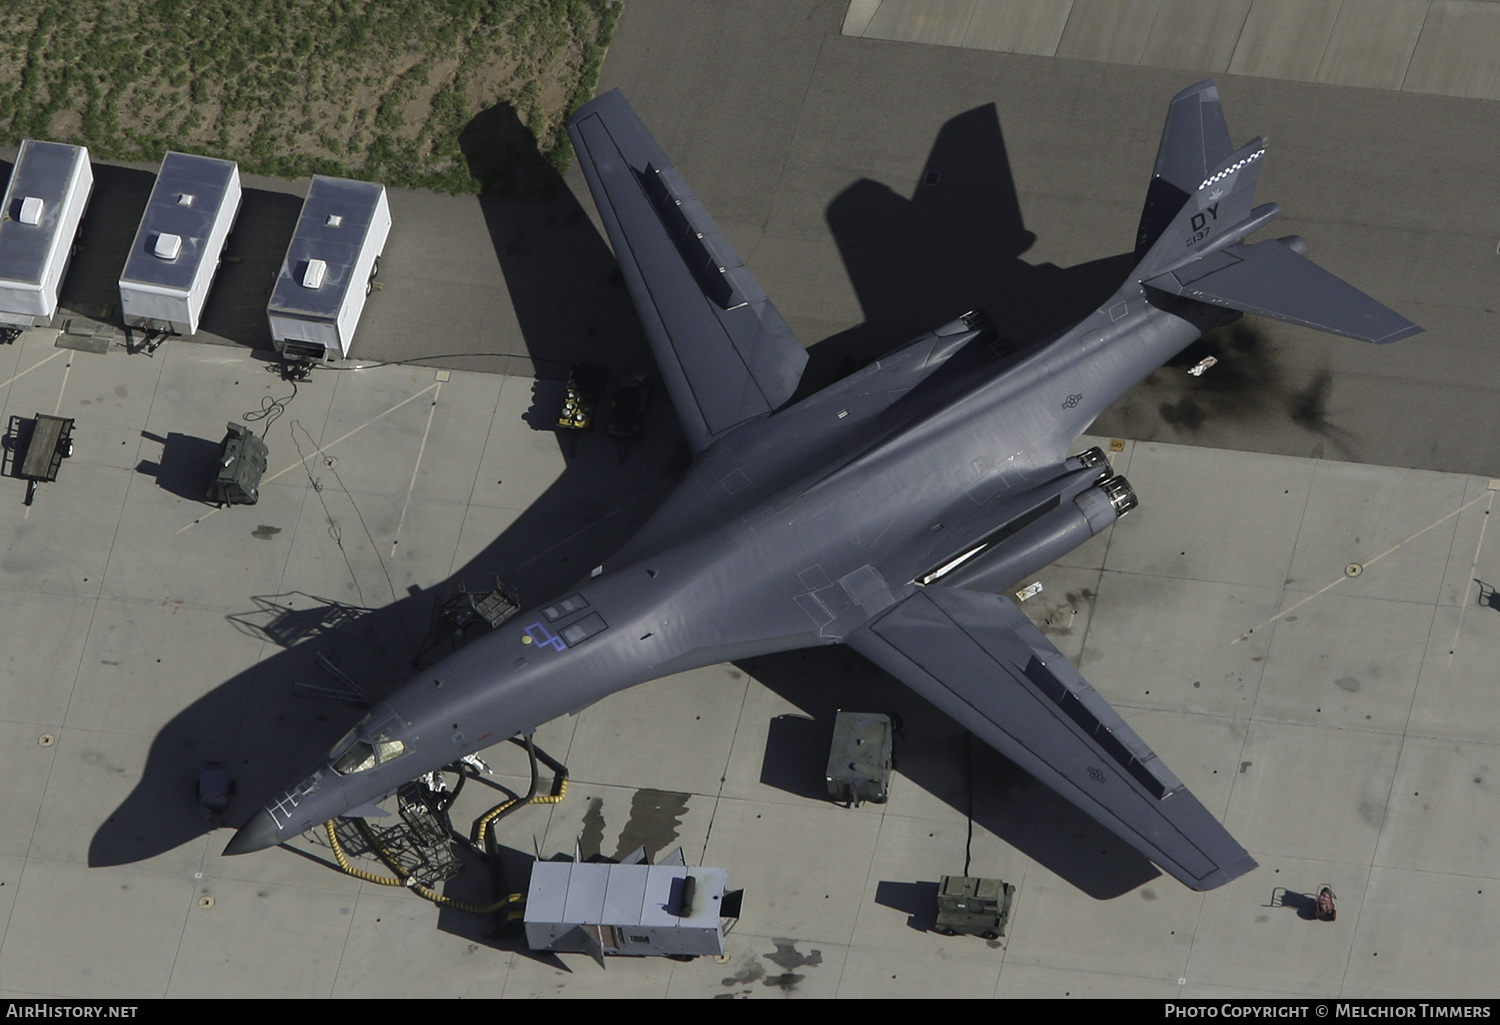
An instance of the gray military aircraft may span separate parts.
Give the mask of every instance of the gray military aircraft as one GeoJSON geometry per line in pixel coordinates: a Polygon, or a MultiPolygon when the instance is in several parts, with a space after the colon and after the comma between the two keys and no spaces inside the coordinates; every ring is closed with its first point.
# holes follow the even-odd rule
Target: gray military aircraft
{"type": "Polygon", "coordinates": [[[568,125],[576,151],[695,459],[684,480],[635,537],[584,581],[423,672],[368,713],[310,774],[254,814],[225,850],[232,855],[269,847],[334,816],[361,814],[404,782],[634,684],[709,664],[815,645],[848,643],[1190,887],[1210,890],[1252,869],[1256,862],[1002,592],[1107,527],[1137,502],[1097,448],[1069,457],[1068,450],[1100,412],[1205,331],[1247,311],[1373,342],[1407,339],[1421,329],[1306,259],[1300,237],[1246,243],[1279,209],[1253,205],[1265,140],[1233,149],[1214,84],[1206,80],[1173,99],[1140,223],[1135,271],[1103,306],[1071,330],[1026,351],[1004,353],[982,313],[965,314],[808,398],[790,404],[806,360],[804,349],[619,91],[585,105],[568,125]]]}

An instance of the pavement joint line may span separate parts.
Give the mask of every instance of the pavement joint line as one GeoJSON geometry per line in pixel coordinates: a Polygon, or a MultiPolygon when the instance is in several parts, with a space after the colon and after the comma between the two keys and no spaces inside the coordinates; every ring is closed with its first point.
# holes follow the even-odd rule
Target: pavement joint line
{"type": "MultiPolygon", "coordinates": [[[[1448,513],[1377,555],[1362,564],[1366,569],[1407,544],[1486,498],[1492,498],[1493,493],[1486,491],[1448,513]]],[[[1347,575],[1342,575],[1330,583],[1310,594],[1292,606],[1279,612],[1257,626],[1233,639],[1230,643],[1234,644],[1246,640],[1255,629],[1261,629],[1285,616],[1349,578],[1347,575]]]]}
{"type": "Polygon", "coordinates": [[[1415,54],[1432,13],[1430,3],[1423,15],[1422,23],[1418,30],[1415,41],[1410,52],[1406,55],[1406,62],[1403,67],[1401,81],[1397,87],[1397,91],[1405,91],[1406,81],[1409,76],[1412,64],[1415,58],[1415,54]]]}
{"type": "MultiPolygon", "coordinates": [[[[435,382],[373,417],[326,445],[314,444],[314,454],[326,454],[327,450],[346,440],[372,424],[430,391],[440,387],[439,382],[435,382]]],[[[309,455],[263,479],[263,483],[268,483],[287,473],[303,467],[313,455],[309,455]]],[[[180,535],[216,513],[223,511],[221,507],[206,512],[181,528],[176,533],[180,535]]]]}
{"type": "MultiPolygon", "coordinates": [[[[1490,512],[1492,508],[1495,491],[1487,489],[1486,494],[1489,500],[1486,510],[1486,515],[1481,522],[1481,526],[1469,572],[1469,580],[1473,582],[1478,563],[1490,512]]],[[[1468,592],[1466,587],[1464,600],[1460,607],[1460,612],[1458,620],[1450,647],[1450,651],[1446,665],[1451,667],[1456,652],[1458,641],[1468,606],[1467,596],[1468,592]]]]}
{"type": "Polygon", "coordinates": [[[71,358],[65,365],[65,369],[61,384],[59,388],[57,399],[54,409],[54,416],[58,415],[61,411],[63,400],[71,369],[71,358]]]}
{"type": "Polygon", "coordinates": [[[49,356],[48,356],[24,370],[17,373],[5,381],[0,383],[0,389],[7,388],[10,384],[55,358],[65,354],[66,350],[59,349],[49,356]]]}
{"type": "Polygon", "coordinates": [[[439,377],[438,381],[433,385],[434,393],[427,420],[419,447],[411,478],[405,497],[390,553],[391,558],[395,556],[412,496],[438,403],[443,378],[439,377]]]}

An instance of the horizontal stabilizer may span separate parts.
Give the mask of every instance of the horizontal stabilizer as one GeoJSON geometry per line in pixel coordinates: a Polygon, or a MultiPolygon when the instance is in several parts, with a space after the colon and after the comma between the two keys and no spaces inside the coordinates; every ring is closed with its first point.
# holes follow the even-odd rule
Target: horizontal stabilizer
{"type": "Polygon", "coordinates": [[[1234,244],[1168,272],[1144,280],[1144,284],[1167,292],[1348,337],[1383,344],[1402,340],[1420,333],[1423,329],[1275,239],[1252,245],[1234,244]]]}

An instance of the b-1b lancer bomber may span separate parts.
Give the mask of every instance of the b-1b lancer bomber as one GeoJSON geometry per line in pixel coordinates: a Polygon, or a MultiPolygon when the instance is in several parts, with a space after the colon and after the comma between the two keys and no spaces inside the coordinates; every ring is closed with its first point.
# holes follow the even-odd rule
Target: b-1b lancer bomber
{"type": "Polygon", "coordinates": [[[580,583],[421,673],[368,713],[308,775],[251,817],[225,850],[237,854],[272,846],[334,816],[360,814],[408,780],[632,685],[700,666],[815,645],[847,643],[1191,888],[1214,889],[1256,866],[1251,857],[1002,592],[1109,526],[1137,501],[1097,448],[1072,457],[1066,453],[1101,411],[1207,330],[1250,312],[1373,342],[1394,342],[1421,329],[1306,259],[1300,237],[1245,242],[1279,213],[1275,204],[1253,205],[1265,140],[1234,148],[1211,80],[1182,91],[1171,104],[1140,223],[1134,271],[1109,300],[1081,323],[1044,344],[1004,355],[983,315],[962,316],[807,398],[791,403],[807,358],[802,346],[619,91],[583,106],[568,127],[583,169],[696,462],[671,496],[619,552],[580,583]]]}

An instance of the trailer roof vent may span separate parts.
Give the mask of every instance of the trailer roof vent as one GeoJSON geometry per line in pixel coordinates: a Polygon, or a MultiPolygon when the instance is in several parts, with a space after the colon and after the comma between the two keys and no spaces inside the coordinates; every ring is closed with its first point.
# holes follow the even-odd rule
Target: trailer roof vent
{"type": "Polygon", "coordinates": [[[166,260],[175,260],[181,251],[183,241],[181,236],[176,234],[163,232],[158,235],[152,253],[159,258],[166,260]]]}
{"type": "Polygon", "coordinates": [[[40,197],[24,197],[21,203],[19,219],[23,224],[34,225],[40,224],[44,203],[40,197]]]}
{"type": "Polygon", "coordinates": [[[326,225],[332,227],[340,227],[342,223],[342,216],[337,214],[331,214],[327,216],[326,225]]]}
{"type": "Polygon", "coordinates": [[[183,206],[192,206],[195,200],[194,194],[180,193],[177,198],[177,204],[183,206]]]}
{"type": "Polygon", "coordinates": [[[320,287],[326,274],[327,266],[325,261],[318,259],[309,259],[301,283],[305,288],[316,289],[320,287]]]}

